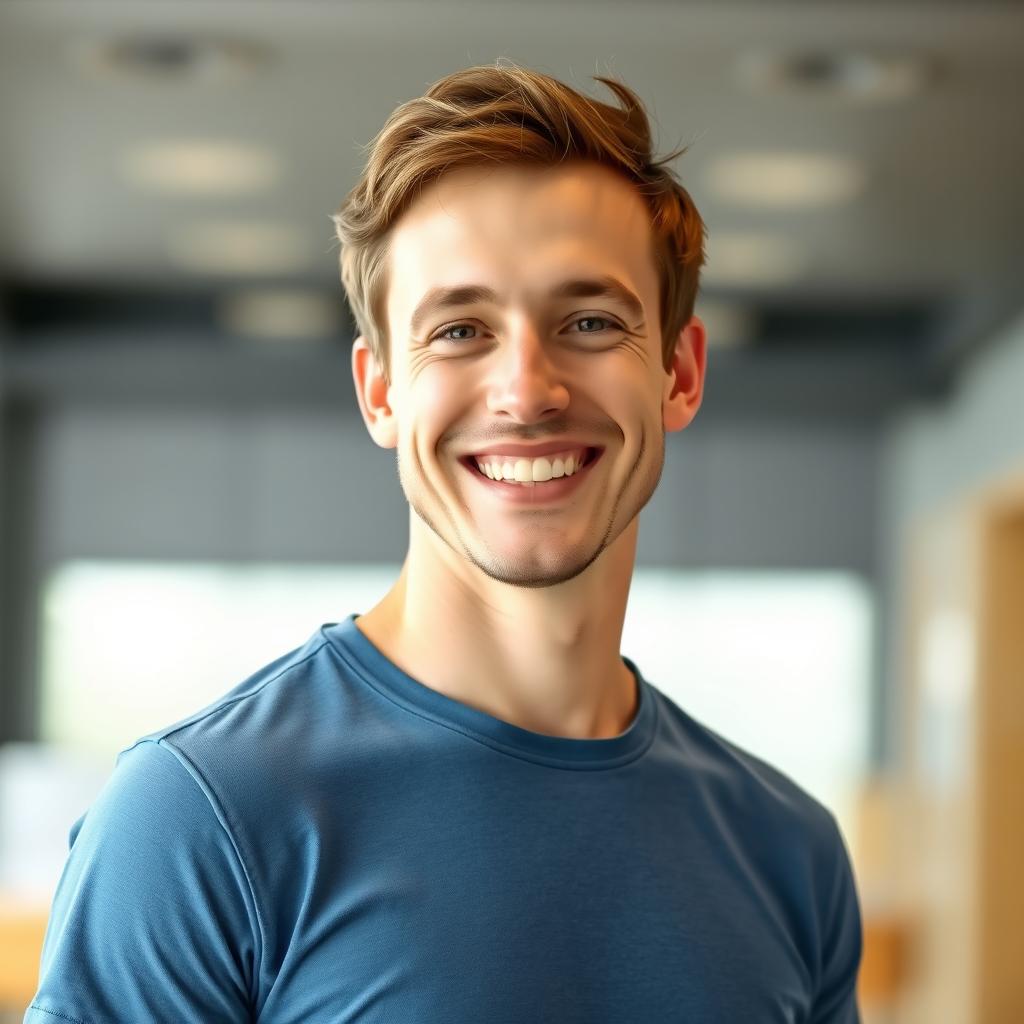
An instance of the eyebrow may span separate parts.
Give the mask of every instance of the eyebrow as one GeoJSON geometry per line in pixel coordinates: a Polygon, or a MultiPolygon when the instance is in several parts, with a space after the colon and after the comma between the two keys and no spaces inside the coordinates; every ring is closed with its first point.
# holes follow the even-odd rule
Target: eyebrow
{"type": "MultiPolygon", "coordinates": [[[[643,322],[644,308],[639,298],[617,278],[607,275],[591,278],[566,280],[555,286],[549,293],[551,299],[580,298],[604,298],[611,299],[621,304],[637,322],[643,322]]],[[[444,310],[484,302],[496,303],[499,297],[493,289],[480,285],[465,285],[453,287],[436,287],[427,292],[414,311],[411,321],[412,335],[418,336],[426,320],[444,310]]]]}

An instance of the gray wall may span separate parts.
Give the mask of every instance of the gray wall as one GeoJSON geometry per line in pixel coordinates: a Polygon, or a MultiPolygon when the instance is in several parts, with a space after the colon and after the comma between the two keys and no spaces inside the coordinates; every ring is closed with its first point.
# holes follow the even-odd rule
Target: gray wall
{"type": "MultiPolygon", "coordinates": [[[[38,666],[38,599],[48,569],[70,558],[100,558],[401,562],[408,540],[408,507],[397,481],[393,453],[376,447],[355,411],[340,400],[337,412],[318,405],[308,409],[178,408],[169,403],[104,404],[63,399],[12,403],[17,494],[8,504],[20,521],[8,535],[16,571],[6,573],[8,604],[3,624],[8,644],[2,676],[14,683],[1,739],[33,737],[38,666]]],[[[871,581],[876,573],[879,431],[852,421],[766,415],[750,419],[701,411],[692,427],[670,436],[663,479],[641,518],[638,564],[695,568],[851,569],[871,581]]],[[[889,714],[881,705],[875,711],[880,722],[889,714]]]]}
{"type": "MultiPolygon", "coordinates": [[[[350,561],[403,560],[407,537],[407,506],[397,480],[394,452],[376,447],[359,417],[348,412],[209,412],[65,407],[41,418],[38,437],[39,553],[44,565],[75,556],[350,561]]],[[[765,420],[750,424],[700,419],[682,433],[670,434],[662,483],[642,516],[638,562],[696,567],[848,568],[870,575],[874,572],[877,432],[864,428],[765,420]]]]}
{"type": "MultiPolygon", "coordinates": [[[[318,562],[402,562],[407,541],[408,508],[398,483],[394,452],[376,447],[356,411],[231,409],[223,412],[144,404],[133,407],[63,402],[36,407],[32,428],[19,446],[28,472],[18,504],[34,511],[20,556],[25,566],[15,656],[8,667],[31,697],[37,672],[38,629],[35,596],[49,568],[71,558],[207,559],[318,562]]],[[[702,412],[690,429],[667,437],[666,463],[659,489],[642,514],[637,564],[694,568],[850,569],[870,579],[875,575],[878,430],[841,421],[816,423],[804,417],[766,416],[749,420],[702,412]]],[[[10,735],[32,736],[36,711],[28,698],[10,735]]]]}

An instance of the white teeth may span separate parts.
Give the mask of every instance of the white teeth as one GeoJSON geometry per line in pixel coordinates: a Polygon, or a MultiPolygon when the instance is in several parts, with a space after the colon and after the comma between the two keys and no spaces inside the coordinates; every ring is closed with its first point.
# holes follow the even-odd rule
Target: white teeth
{"type": "Polygon", "coordinates": [[[545,458],[540,458],[529,469],[529,476],[526,478],[538,482],[549,481],[552,477],[552,466],[550,461],[545,458]]]}
{"type": "Polygon", "coordinates": [[[480,471],[493,480],[503,480],[526,484],[546,481],[572,475],[580,468],[585,454],[585,450],[574,452],[561,453],[553,457],[548,456],[535,459],[520,458],[501,461],[501,457],[476,457],[475,461],[480,471]]]}

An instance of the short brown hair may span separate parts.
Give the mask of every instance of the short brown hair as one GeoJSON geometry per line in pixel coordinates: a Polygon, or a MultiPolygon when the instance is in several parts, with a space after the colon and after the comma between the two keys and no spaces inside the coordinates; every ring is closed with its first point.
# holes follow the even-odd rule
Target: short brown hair
{"type": "Polygon", "coordinates": [[[625,85],[608,77],[593,76],[612,90],[623,104],[621,108],[593,100],[550,76],[500,60],[494,65],[475,66],[450,74],[431,85],[422,97],[400,104],[368,147],[370,152],[362,177],[332,217],[340,244],[340,275],[356,322],[386,380],[391,381],[385,300],[389,230],[423,188],[449,170],[491,162],[551,166],[574,160],[589,160],[618,171],[635,185],[651,209],[655,261],[659,275],[663,365],[669,369],[678,334],[692,316],[704,254],[705,226],[692,200],[667,164],[685,151],[684,147],[654,162],[649,122],[639,97],[625,85]]]}

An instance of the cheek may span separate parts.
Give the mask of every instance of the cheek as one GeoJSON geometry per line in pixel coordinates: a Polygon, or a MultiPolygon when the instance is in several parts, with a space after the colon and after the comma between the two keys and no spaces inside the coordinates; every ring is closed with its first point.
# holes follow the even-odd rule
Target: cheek
{"type": "Polygon", "coordinates": [[[429,415],[434,416],[437,410],[456,408],[466,395],[472,391],[471,382],[472,378],[466,373],[460,373],[454,362],[441,359],[433,359],[423,363],[410,378],[408,395],[409,407],[415,409],[417,415],[429,415]]]}
{"type": "Polygon", "coordinates": [[[486,411],[481,401],[481,392],[476,377],[469,373],[450,372],[452,368],[439,365],[425,369],[409,392],[407,402],[403,407],[403,416],[408,419],[408,427],[414,443],[424,452],[437,452],[439,444],[442,451],[450,447],[456,433],[474,423],[478,424],[486,420],[486,411]]]}
{"type": "Polygon", "coordinates": [[[619,422],[625,430],[631,425],[660,414],[660,393],[652,388],[650,379],[645,375],[626,372],[620,367],[611,366],[595,368],[588,374],[583,390],[588,402],[592,402],[600,406],[607,415],[619,422]]]}
{"type": "Polygon", "coordinates": [[[449,441],[452,429],[465,419],[463,406],[458,400],[459,390],[447,386],[438,379],[438,375],[425,374],[416,386],[410,389],[405,396],[399,415],[403,423],[406,461],[415,463],[417,469],[443,455],[444,447],[449,441]]]}
{"type": "Polygon", "coordinates": [[[434,415],[436,410],[440,410],[451,403],[453,393],[455,389],[449,375],[442,372],[438,369],[428,369],[421,376],[415,388],[413,396],[413,404],[420,414],[426,416],[434,415]]]}

